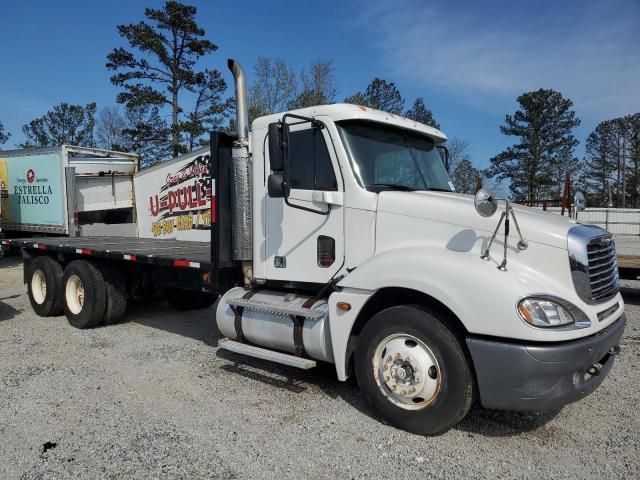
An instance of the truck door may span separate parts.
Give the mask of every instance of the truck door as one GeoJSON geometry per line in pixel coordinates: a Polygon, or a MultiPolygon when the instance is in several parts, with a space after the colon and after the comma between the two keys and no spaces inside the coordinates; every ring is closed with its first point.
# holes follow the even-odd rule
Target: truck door
{"type": "Polygon", "coordinates": [[[326,128],[304,124],[291,126],[289,138],[289,183],[291,190],[288,200],[290,204],[309,208],[326,214],[314,213],[287,205],[284,198],[266,198],[266,251],[268,279],[275,280],[320,283],[327,283],[343,265],[344,253],[343,183],[334,148],[326,128]]]}

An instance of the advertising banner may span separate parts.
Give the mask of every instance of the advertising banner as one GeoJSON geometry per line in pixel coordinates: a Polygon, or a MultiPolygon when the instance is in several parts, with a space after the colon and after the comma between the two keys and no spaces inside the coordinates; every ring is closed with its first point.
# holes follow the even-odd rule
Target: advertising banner
{"type": "Polygon", "coordinates": [[[42,154],[11,156],[0,159],[0,179],[1,215],[2,223],[16,226],[39,225],[64,228],[65,224],[64,209],[64,194],[62,178],[60,153],[48,153],[42,154]]]}
{"type": "Polygon", "coordinates": [[[151,238],[202,241],[210,241],[211,224],[216,222],[212,215],[212,210],[215,206],[215,185],[211,180],[208,149],[202,149],[193,153],[140,172],[134,177],[134,183],[138,221],[138,235],[142,238],[151,238]]]}

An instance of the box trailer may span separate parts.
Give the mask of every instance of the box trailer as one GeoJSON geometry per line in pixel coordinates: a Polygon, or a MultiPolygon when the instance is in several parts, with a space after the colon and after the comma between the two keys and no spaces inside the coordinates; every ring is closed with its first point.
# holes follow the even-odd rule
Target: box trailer
{"type": "Polygon", "coordinates": [[[79,236],[84,235],[136,235],[133,177],[138,165],[137,156],[133,154],[90,148],[63,145],[59,147],[25,149],[0,152],[0,229],[5,238],[37,234],[79,236]]]}
{"type": "MultiPolygon", "coordinates": [[[[488,409],[551,410],[588,396],[603,382],[615,363],[626,321],[617,272],[615,245],[608,231],[514,204],[483,189],[474,196],[455,193],[446,170],[447,153],[438,154],[447,137],[437,129],[405,118],[360,106],[341,104],[318,106],[255,118],[249,130],[246,82],[241,66],[229,60],[235,81],[237,135],[218,132],[211,137],[212,228],[208,242],[116,237],[13,240],[2,240],[3,249],[21,248],[24,259],[24,278],[33,310],[44,317],[64,313],[72,325],[82,329],[121,318],[129,298],[144,290],[165,291],[175,308],[201,308],[218,300],[215,313],[222,349],[307,370],[322,362],[333,364],[339,381],[354,375],[365,398],[388,422],[414,433],[433,434],[454,426],[465,416],[476,399],[488,409]]],[[[196,199],[206,196],[205,185],[196,185],[196,199]]],[[[175,201],[186,203],[184,192],[175,201]]]]}
{"type": "Polygon", "coordinates": [[[134,184],[139,238],[196,241],[209,242],[212,222],[212,191],[214,187],[210,170],[210,150],[207,146],[163,163],[141,170],[134,175],[134,184]]]}

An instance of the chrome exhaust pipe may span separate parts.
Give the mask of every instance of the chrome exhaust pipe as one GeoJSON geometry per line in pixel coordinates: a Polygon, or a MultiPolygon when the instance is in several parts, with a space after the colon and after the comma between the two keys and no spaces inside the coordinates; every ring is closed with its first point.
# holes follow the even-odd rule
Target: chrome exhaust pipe
{"type": "Polygon", "coordinates": [[[232,148],[231,189],[231,203],[232,241],[233,259],[241,262],[245,285],[253,284],[252,261],[252,212],[249,137],[247,87],[245,74],[240,64],[232,59],[228,59],[228,66],[233,74],[235,84],[236,118],[237,139],[234,143],[232,148]]]}
{"type": "Polygon", "coordinates": [[[246,142],[248,139],[248,132],[249,128],[248,123],[248,111],[247,88],[246,78],[243,69],[239,63],[232,59],[228,59],[228,67],[233,74],[235,85],[236,119],[236,124],[238,139],[239,142],[246,142]]]}

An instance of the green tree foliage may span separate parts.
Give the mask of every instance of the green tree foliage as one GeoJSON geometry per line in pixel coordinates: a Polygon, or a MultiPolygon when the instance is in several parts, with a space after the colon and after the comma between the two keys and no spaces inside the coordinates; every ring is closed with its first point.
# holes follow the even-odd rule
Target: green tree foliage
{"type": "Polygon", "coordinates": [[[122,132],[122,145],[117,149],[136,153],[139,157],[140,166],[144,168],[158,163],[172,156],[171,128],[160,116],[158,106],[140,105],[126,109],[125,117],[126,127],[122,132]]]}
{"type": "Polygon", "coordinates": [[[7,142],[11,135],[10,133],[6,131],[4,126],[0,120],[0,145],[2,145],[7,142]]]}
{"type": "Polygon", "coordinates": [[[96,104],[91,102],[85,106],[60,103],[42,117],[33,120],[22,127],[25,138],[25,142],[21,144],[22,148],[57,146],[64,144],[91,147],[95,146],[94,135],[96,104]]]}
{"type": "Polygon", "coordinates": [[[289,105],[296,98],[297,82],[296,74],[292,67],[281,58],[272,59],[259,56],[254,66],[254,80],[249,93],[249,120],[252,121],[259,116],[286,111],[289,105]]]}
{"type": "Polygon", "coordinates": [[[125,104],[129,109],[144,106],[168,106],[171,110],[171,134],[173,154],[177,156],[184,149],[181,143],[181,134],[187,128],[191,139],[211,117],[204,113],[211,107],[199,105],[184,125],[179,115],[186,110],[181,94],[188,90],[197,94],[206,90],[209,98],[219,98],[213,92],[222,92],[227,87],[217,71],[196,71],[196,64],[200,58],[216,50],[217,46],[205,38],[205,31],[195,22],[197,8],[174,1],[167,1],[162,9],[145,8],[145,15],[151,23],[143,21],[136,24],[118,25],[118,32],[137,53],[121,48],[115,48],[107,57],[107,69],[119,72],[110,77],[113,84],[124,89],[117,95],[117,102],[125,104]]]}
{"type": "Polygon", "coordinates": [[[320,59],[311,63],[308,69],[303,69],[300,74],[300,78],[302,85],[302,91],[289,103],[288,108],[293,109],[309,107],[319,105],[331,104],[335,102],[336,93],[335,78],[335,72],[332,60],[320,59]]]}
{"type": "Polygon", "coordinates": [[[452,171],[451,177],[457,192],[468,194],[475,194],[478,179],[481,175],[481,172],[473,166],[470,160],[464,159],[455,166],[452,171]]]}
{"type": "Polygon", "coordinates": [[[195,102],[193,110],[186,115],[186,119],[182,124],[182,130],[187,134],[187,142],[189,150],[193,150],[197,145],[197,139],[207,132],[220,127],[230,112],[234,107],[232,99],[224,99],[223,96],[227,86],[219,71],[215,70],[206,70],[198,75],[197,83],[189,88],[195,95],[195,102]]]}
{"type": "Polygon", "coordinates": [[[509,180],[511,193],[517,199],[533,200],[561,196],[561,184],[558,180],[559,173],[575,164],[573,151],[578,142],[572,133],[573,128],[581,124],[572,109],[573,103],[554,90],[540,89],[522,94],[517,100],[521,107],[512,115],[506,115],[504,125],[500,126],[500,130],[504,135],[518,137],[518,142],[491,159],[490,175],[500,181],[509,180]]]}
{"type": "Polygon", "coordinates": [[[614,124],[610,121],[600,122],[593,132],[587,138],[585,150],[584,167],[586,186],[591,194],[588,203],[594,202],[599,206],[607,206],[609,195],[609,190],[611,186],[614,169],[614,165],[611,158],[612,149],[613,145],[612,136],[614,124]]]}
{"type": "Polygon", "coordinates": [[[427,108],[422,97],[418,97],[414,102],[413,106],[408,110],[404,113],[404,117],[414,120],[423,124],[431,126],[437,129],[440,129],[440,126],[436,120],[435,120],[431,110],[427,108]]]}
{"type": "Polygon", "coordinates": [[[610,204],[619,208],[627,207],[640,208],[640,112],[632,115],[608,120],[601,122],[587,138],[583,170],[588,201],[588,205],[605,207],[610,204]]]}
{"type": "Polygon", "coordinates": [[[364,92],[358,92],[351,96],[345,99],[345,103],[365,106],[390,113],[402,115],[405,101],[394,83],[376,77],[367,87],[364,92]]]}

